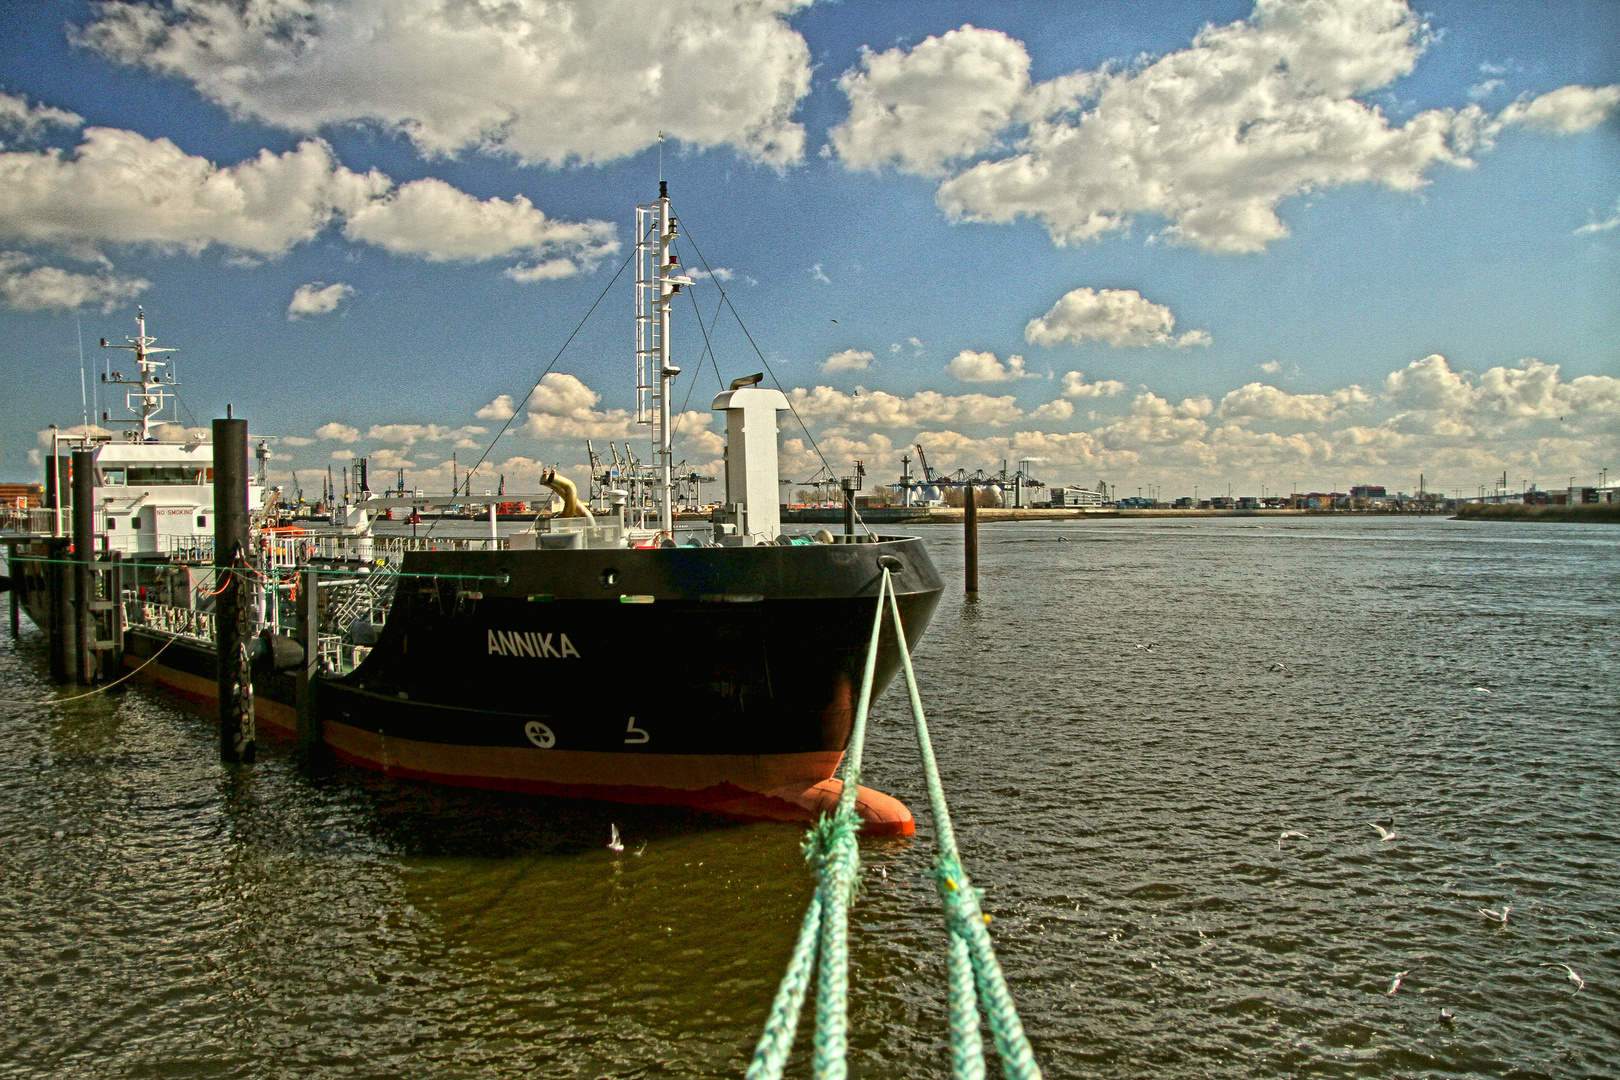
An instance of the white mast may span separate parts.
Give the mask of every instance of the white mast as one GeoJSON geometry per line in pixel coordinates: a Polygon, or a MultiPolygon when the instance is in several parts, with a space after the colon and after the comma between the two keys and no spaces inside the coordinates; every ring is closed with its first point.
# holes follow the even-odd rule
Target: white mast
{"type": "Polygon", "coordinates": [[[100,341],[101,347],[133,351],[139,371],[138,380],[125,379],[121,376],[106,380],[115,384],[140,387],[139,392],[126,391],[126,408],[139,414],[140,438],[142,442],[150,441],[152,419],[164,406],[171,394],[165,391],[161,373],[157,370],[166,366],[165,362],[149,359],[151,353],[175,351],[171,348],[153,348],[155,339],[146,335],[143,309],[137,308],[138,336],[126,337],[127,345],[112,345],[104,337],[100,341]],[[139,400],[139,409],[134,403],[139,400]]]}
{"type": "Polygon", "coordinates": [[[658,201],[637,208],[637,400],[636,421],[652,427],[652,444],[658,471],[657,509],[659,530],[673,538],[672,431],[670,405],[671,383],[681,370],[670,363],[670,317],[671,297],[692,280],[682,274],[672,248],[679,228],[670,208],[666,182],[661,180],[658,201]]]}

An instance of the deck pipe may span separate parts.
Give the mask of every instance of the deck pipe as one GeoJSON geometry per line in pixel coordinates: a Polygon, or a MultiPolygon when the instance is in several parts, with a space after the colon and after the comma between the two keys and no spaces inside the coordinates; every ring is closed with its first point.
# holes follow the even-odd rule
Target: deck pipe
{"type": "Polygon", "coordinates": [[[227,406],[227,418],[212,421],[214,469],[215,564],[218,593],[215,599],[216,660],[221,760],[227,763],[250,763],[256,758],[256,734],[249,648],[248,619],[250,600],[248,575],[241,569],[250,564],[252,555],[249,538],[247,421],[233,418],[227,406]]]}
{"type": "Polygon", "coordinates": [[[976,595],[978,591],[978,519],[974,484],[969,483],[964,486],[963,512],[964,532],[964,564],[965,594],[976,595]]]}
{"type": "Polygon", "coordinates": [[[71,461],[73,562],[73,591],[75,664],[80,680],[87,684],[98,680],[99,670],[96,654],[97,635],[93,568],[95,540],[94,519],[95,454],[90,448],[73,449],[71,461]]]}

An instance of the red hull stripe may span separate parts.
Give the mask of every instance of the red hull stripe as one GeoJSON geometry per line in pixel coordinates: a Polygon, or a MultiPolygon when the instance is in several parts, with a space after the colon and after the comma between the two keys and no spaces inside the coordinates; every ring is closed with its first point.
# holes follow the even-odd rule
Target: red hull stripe
{"type": "MultiPolygon", "coordinates": [[[[843,785],[833,777],[843,753],[831,751],[765,755],[665,755],[546,750],[517,747],[459,746],[388,737],[340,723],[327,722],[323,728],[324,741],[345,761],[393,776],[457,786],[636,804],[679,805],[746,819],[810,822],[835,809],[843,785]]],[[[857,789],[856,807],[866,835],[913,835],[916,824],[907,806],[890,796],[863,786],[857,789]]],[[[202,703],[217,702],[216,683],[154,662],[141,675],[202,703]]],[[[295,730],[297,712],[287,705],[260,698],[255,703],[256,717],[288,734],[295,730]]]]}

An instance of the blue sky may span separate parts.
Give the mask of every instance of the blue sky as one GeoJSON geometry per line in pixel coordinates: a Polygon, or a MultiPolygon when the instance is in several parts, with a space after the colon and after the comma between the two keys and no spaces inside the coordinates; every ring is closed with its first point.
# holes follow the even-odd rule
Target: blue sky
{"type": "MultiPolygon", "coordinates": [[[[1417,485],[1472,492],[1501,474],[1550,486],[1620,465],[1620,5],[1601,4],[1405,5],[1394,0],[1193,4],[687,4],[655,16],[636,5],[445,5],[441,0],[185,3],[8,5],[0,15],[0,324],[10,406],[0,420],[0,476],[32,479],[40,429],[80,422],[78,342],[132,333],[135,302],[178,355],[189,424],[234,408],[277,442],[276,473],[306,475],[360,452],[422,486],[446,486],[451,452],[523,482],[543,464],[578,466],[585,437],[646,445],[645,430],[628,423],[633,345],[629,280],[623,277],[492,451],[489,442],[628,255],[634,205],[655,194],[660,154],[680,213],[834,467],[860,456],[882,478],[914,442],[938,465],[974,469],[1028,456],[1047,480],[1193,490],[1417,485]]],[[[676,329],[685,458],[711,468],[719,441],[703,413],[718,384],[688,310],[676,329]]],[[[736,324],[722,319],[714,343],[725,379],[759,368],[736,324]]],[[[784,424],[784,476],[808,476],[820,464],[790,420],[784,424]]],[[[707,319],[719,299],[712,281],[692,290],[707,319]]]]}

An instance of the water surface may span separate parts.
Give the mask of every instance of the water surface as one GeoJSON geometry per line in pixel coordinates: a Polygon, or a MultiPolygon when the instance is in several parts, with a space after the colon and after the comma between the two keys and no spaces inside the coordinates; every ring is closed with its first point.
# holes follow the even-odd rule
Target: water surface
{"type": "MultiPolygon", "coordinates": [[[[960,598],[960,530],[924,527],[949,589],[916,659],[965,858],[994,918],[991,933],[1048,1077],[1607,1076],[1620,1058],[1620,662],[1620,527],[1320,517],[998,524],[982,529],[980,599],[960,598]],[[1582,992],[1542,963],[1568,963],[1587,980],[1582,992]],[[1512,904],[1507,928],[1477,914],[1512,904]],[[1384,844],[1368,821],[1399,833],[1384,844]]],[[[221,767],[211,713],[141,685],[52,707],[42,643],[27,622],[21,642],[0,641],[0,1075],[10,1077],[740,1077],[811,890],[792,826],[732,824],[686,813],[448,791],[343,769],[311,776],[271,741],[251,768],[221,767]],[[603,849],[610,821],[629,844],[621,857],[603,849]]],[[[908,801],[921,819],[917,838],[865,844],[865,884],[854,915],[853,1074],[874,1077],[944,1076],[942,931],[928,870],[931,841],[904,702],[892,690],[876,708],[866,781],[908,801]]]]}

